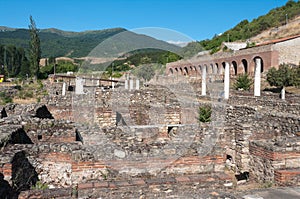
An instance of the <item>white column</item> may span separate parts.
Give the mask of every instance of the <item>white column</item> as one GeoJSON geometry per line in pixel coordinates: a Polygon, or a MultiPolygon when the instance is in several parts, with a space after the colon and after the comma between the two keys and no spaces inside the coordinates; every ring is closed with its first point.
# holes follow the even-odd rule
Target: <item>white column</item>
{"type": "Polygon", "coordinates": [[[65,96],[66,94],[66,84],[67,83],[63,82],[62,92],[62,96],[65,96]]]}
{"type": "Polygon", "coordinates": [[[82,78],[78,77],[77,77],[75,81],[76,81],[75,94],[84,94],[83,89],[84,80],[82,78]]]}
{"type": "Polygon", "coordinates": [[[133,90],[133,82],[134,84],[133,79],[128,80],[130,81],[130,86],[129,90],[133,90]]]}
{"type": "Polygon", "coordinates": [[[260,96],[261,82],[261,60],[260,58],[256,58],[255,61],[255,72],[254,79],[255,77],[254,82],[254,96],[260,96]]]}
{"type": "Polygon", "coordinates": [[[139,90],[139,79],[136,79],[136,90],[139,90]]]}
{"type": "Polygon", "coordinates": [[[225,99],[229,99],[229,95],[230,83],[230,66],[228,62],[225,63],[224,79],[224,97],[225,99]]]}
{"type": "Polygon", "coordinates": [[[202,69],[201,73],[202,71],[202,93],[201,93],[204,97],[206,94],[206,74],[207,70],[206,72],[206,66],[203,66],[202,69]]]}
{"type": "Polygon", "coordinates": [[[281,99],[284,100],[285,100],[285,87],[283,87],[281,91],[281,99]]]}
{"type": "Polygon", "coordinates": [[[128,81],[129,80],[125,79],[125,90],[128,90],[128,81]]]}

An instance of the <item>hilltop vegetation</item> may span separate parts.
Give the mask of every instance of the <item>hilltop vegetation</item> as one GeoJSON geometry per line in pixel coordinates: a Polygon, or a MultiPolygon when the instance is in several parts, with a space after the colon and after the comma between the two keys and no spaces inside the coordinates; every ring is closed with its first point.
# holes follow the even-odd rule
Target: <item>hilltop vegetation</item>
{"type": "MultiPolygon", "coordinates": [[[[76,32],[67,32],[56,29],[50,29],[40,30],[39,35],[41,42],[42,57],[59,57],[63,56],[74,57],[82,57],[87,56],[89,52],[101,42],[110,37],[121,32],[125,31],[125,29],[119,28],[115,28],[113,29],[109,29],[96,31],[76,32]]],[[[6,29],[2,27],[2,31],[0,33],[0,44],[11,45],[24,48],[25,49],[29,49],[29,43],[30,37],[29,30],[25,29],[6,29]]]]}
{"type": "Polygon", "coordinates": [[[270,11],[265,15],[259,17],[250,22],[248,20],[244,20],[231,29],[227,31],[220,35],[216,35],[211,39],[191,43],[183,49],[188,56],[197,54],[199,48],[204,48],[204,50],[209,50],[213,53],[219,51],[222,42],[246,41],[252,37],[257,35],[262,32],[272,27],[277,27],[286,24],[286,19],[292,19],[296,17],[300,14],[300,2],[291,0],[281,7],[275,8],[270,11]]]}
{"type": "MultiPolygon", "coordinates": [[[[300,12],[300,2],[290,0],[284,6],[273,9],[265,15],[257,18],[252,21],[244,20],[231,29],[220,35],[216,35],[211,39],[189,43],[186,47],[182,48],[155,39],[144,35],[139,35],[121,28],[108,29],[104,30],[79,32],[72,32],[64,31],[52,28],[40,30],[38,34],[41,46],[41,57],[53,58],[62,56],[75,58],[86,57],[92,51],[90,55],[96,57],[105,57],[108,55],[116,55],[117,59],[111,65],[109,62],[88,65],[87,70],[98,70],[106,67],[106,73],[117,77],[121,75],[123,71],[131,70],[140,65],[155,63],[163,68],[166,63],[176,61],[184,57],[190,57],[203,50],[207,50],[213,53],[220,51],[222,42],[227,41],[247,41],[252,37],[266,30],[286,24],[287,17],[290,20],[298,16],[300,12]],[[114,36],[122,35],[118,33],[125,33],[118,40],[110,43],[108,41],[101,49],[94,52],[92,50],[99,44],[114,36]],[[141,46],[149,47],[144,50],[141,46]]],[[[29,30],[25,29],[18,29],[3,27],[0,26],[0,58],[1,74],[11,77],[26,77],[26,74],[32,74],[29,70],[30,66],[28,50],[30,38],[29,30]]],[[[53,73],[55,65],[57,70],[62,72],[68,70],[75,71],[79,69],[85,69],[84,66],[61,62],[57,63],[54,62],[49,64],[41,70],[41,77],[46,78],[48,74],[53,73]]],[[[249,43],[250,46],[255,44],[249,43]]]]}

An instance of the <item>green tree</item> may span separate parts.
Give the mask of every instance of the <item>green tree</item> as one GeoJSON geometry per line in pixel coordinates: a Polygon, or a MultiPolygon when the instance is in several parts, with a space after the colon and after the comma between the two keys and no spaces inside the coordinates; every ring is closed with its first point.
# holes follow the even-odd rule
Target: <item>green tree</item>
{"type": "Polygon", "coordinates": [[[297,87],[300,87],[300,65],[294,69],[293,72],[293,85],[297,87]]]}
{"type": "Polygon", "coordinates": [[[237,78],[235,84],[234,82],[234,87],[237,91],[239,89],[248,90],[246,91],[250,90],[252,84],[252,80],[249,78],[248,74],[241,74],[243,75],[239,75],[237,78]]]}
{"type": "Polygon", "coordinates": [[[284,99],[285,99],[285,87],[294,85],[295,77],[294,71],[293,70],[289,65],[285,64],[281,64],[277,71],[275,68],[271,68],[268,72],[267,75],[267,79],[268,83],[272,86],[275,86],[281,88],[281,98],[284,99]]]}
{"type": "Polygon", "coordinates": [[[31,71],[31,75],[35,75],[37,79],[39,76],[40,68],[39,64],[41,56],[41,52],[40,41],[38,34],[38,31],[36,27],[35,21],[33,19],[31,15],[30,18],[30,23],[29,27],[30,35],[30,54],[29,52],[31,71]]]}
{"type": "Polygon", "coordinates": [[[272,86],[280,87],[282,88],[288,86],[292,86],[295,77],[294,76],[292,68],[288,65],[286,64],[281,64],[278,69],[278,70],[274,68],[274,67],[269,70],[267,74],[267,80],[271,87],[272,86]]]}

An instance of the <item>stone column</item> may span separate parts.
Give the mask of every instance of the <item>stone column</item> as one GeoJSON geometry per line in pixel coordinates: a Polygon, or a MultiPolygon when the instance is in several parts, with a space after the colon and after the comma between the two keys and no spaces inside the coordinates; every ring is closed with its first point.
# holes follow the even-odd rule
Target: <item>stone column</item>
{"type": "Polygon", "coordinates": [[[284,100],[285,100],[285,87],[283,87],[281,91],[281,99],[284,100]]]}
{"type": "Polygon", "coordinates": [[[207,70],[206,72],[206,66],[203,66],[202,69],[201,73],[202,71],[202,95],[205,96],[206,94],[206,74],[207,70]]]}
{"type": "Polygon", "coordinates": [[[67,83],[63,82],[62,92],[62,96],[65,96],[66,94],[66,84],[67,83]]]}
{"type": "Polygon", "coordinates": [[[140,83],[138,78],[137,80],[136,78],[136,90],[139,90],[139,83],[140,83]]]}
{"type": "Polygon", "coordinates": [[[261,82],[261,60],[260,58],[256,58],[255,61],[255,68],[254,83],[254,96],[260,96],[261,82]]]}
{"type": "Polygon", "coordinates": [[[125,83],[125,90],[128,90],[128,80],[126,78],[125,83]]]}
{"type": "Polygon", "coordinates": [[[133,83],[134,83],[132,79],[128,80],[130,81],[130,86],[129,90],[133,90],[133,83]]]}
{"type": "Polygon", "coordinates": [[[224,81],[224,97],[225,99],[229,99],[229,95],[230,83],[230,66],[228,62],[226,62],[225,65],[224,81]]]}

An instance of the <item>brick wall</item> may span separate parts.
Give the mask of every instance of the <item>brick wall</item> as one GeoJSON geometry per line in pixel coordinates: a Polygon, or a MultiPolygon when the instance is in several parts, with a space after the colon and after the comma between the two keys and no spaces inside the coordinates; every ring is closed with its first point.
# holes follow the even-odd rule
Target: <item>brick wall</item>
{"type": "Polygon", "coordinates": [[[297,143],[298,138],[291,138],[288,140],[282,141],[287,145],[280,145],[280,143],[273,142],[258,141],[254,141],[250,143],[250,149],[251,159],[250,163],[251,173],[255,179],[261,182],[274,182],[279,185],[299,185],[299,178],[300,174],[299,170],[300,164],[300,158],[299,147],[297,143]],[[290,180],[293,179],[293,181],[290,180]]]}

